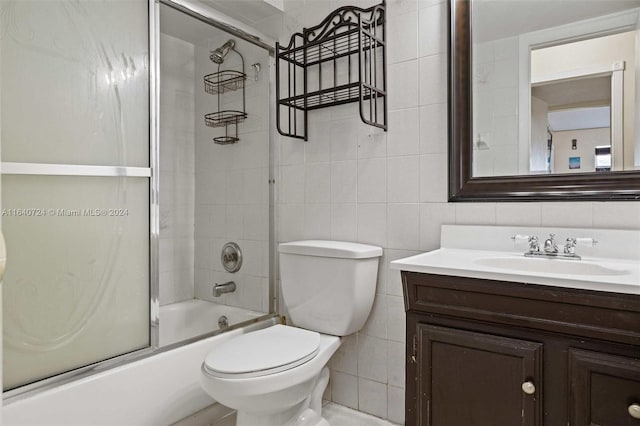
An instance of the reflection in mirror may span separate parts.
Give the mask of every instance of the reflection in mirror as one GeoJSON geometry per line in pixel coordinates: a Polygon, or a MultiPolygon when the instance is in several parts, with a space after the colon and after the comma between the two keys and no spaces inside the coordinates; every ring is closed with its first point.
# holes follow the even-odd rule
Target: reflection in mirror
{"type": "MultiPolygon", "coordinates": [[[[532,173],[546,173],[591,172],[596,171],[595,162],[595,146],[604,146],[611,147],[611,76],[569,79],[559,83],[551,82],[541,83],[531,88],[531,130],[530,153],[530,169],[532,173]],[[568,162],[579,157],[582,161],[575,160],[571,167],[568,162]]],[[[610,165],[606,170],[602,167],[597,171],[610,171],[610,165]]]]}
{"type": "Polygon", "coordinates": [[[640,169],[640,142],[636,139],[640,98],[640,87],[636,88],[636,63],[640,63],[637,41],[640,1],[614,0],[577,2],[573,0],[522,0],[517,2],[505,0],[472,0],[472,87],[473,91],[472,154],[472,177],[608,172],[640,169]]]}
{"type": "MultiPolygon", "coordinates": [[[[639,109],[622,111],[628,97],[637,99],[635,80],[627,81],[624,72],[637,63],[636,56],[629,60],[617,57],[610,63],[580,68],[561,54],[555,61],[559,64],[566,60],[570,67],[560,70],[543,72],[531,79],[537,55],[549,48],[632,31],[637,34],[639,1],[559,0],[450,0],[449,125],[449,201],[640,200],[640,158],[635,137],[640,120],[635,119],[639,109]],[[535,122],[532,132],[532,97],[545,98],[544,90],[555,92],[552,84],[576,83],[593,78],[592,83],[611,88],[608,110],[603,96],[589,100],[559,101],[541,113],[534,106],[535,122]],[[585,131],[598,127],[605,136],[569,135],[569,131],[585,131]],[[605,108],[588,112],[588,126],[577,122],[585,119],[582,109],[605,108]],[[615,95],[621,88],[624,95],[622,102],[615,95]],[[566,114],[578,114],[581,118],[562,118],[566,114]],[[584,172],[589,162],[594,168],[594,172],[584,172]],[[532,139],[536,147],[535,156],[531,155],[532,139]],[[599,139],[590,148],[588,138],[599,139]],[[627,155],[629,144],[633,146],[633,155],[627,155]],[[561,127],[557,120],[570,121],[561,127]],[[560,143],[564,143],[565,155],[560,150],[560,143]],[[558,171],[561,164],[568,172],[558,171]],[[586,148],[586,154],[575,153],[586,148]]],[[[590,85],[586,92],[599,90],[590,85]]],[[[546,104],[557,102],[547,98],[546,104]]]]}

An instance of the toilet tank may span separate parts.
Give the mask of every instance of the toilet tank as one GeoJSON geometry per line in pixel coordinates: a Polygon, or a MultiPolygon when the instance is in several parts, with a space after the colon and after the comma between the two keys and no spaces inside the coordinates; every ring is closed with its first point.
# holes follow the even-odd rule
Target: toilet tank
{"type": "Polygon", "coordinates": [[[288,311],[290,320],[295,326],[337,336],[344,336],[360,330],[364,325],[371,310],[376,290],[378,263],[383,250],[379,247],[351,242],[316,240],[306,240],[279,244],[281,288],[283,299],[288,311]]]}

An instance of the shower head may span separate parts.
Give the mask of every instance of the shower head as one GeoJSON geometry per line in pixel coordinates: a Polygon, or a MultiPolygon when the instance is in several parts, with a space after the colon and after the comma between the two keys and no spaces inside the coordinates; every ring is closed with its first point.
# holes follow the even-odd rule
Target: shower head
{"type": "Polygon", "coordinates": [[[231,39],[218,48],[211,52],[210,57],[211,61],[217,64],[222,64],[226,55],[228,54],[229,50],[233,49],[235,45],[235,41],[231,39]]]}

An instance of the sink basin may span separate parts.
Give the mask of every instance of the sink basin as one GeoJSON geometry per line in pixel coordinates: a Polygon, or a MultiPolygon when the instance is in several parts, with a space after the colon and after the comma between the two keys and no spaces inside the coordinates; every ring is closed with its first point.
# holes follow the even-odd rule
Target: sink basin
{"type": "Polygon", "coordinates": [[[587,261],[520,257],[489,257],[487,258],[478,258],[473,260],[474,263],[480,266],[528,272],[549,273],[588,276],[618,276],[631,274],[631,271],[623,269],[615,269],[587,261]]]}

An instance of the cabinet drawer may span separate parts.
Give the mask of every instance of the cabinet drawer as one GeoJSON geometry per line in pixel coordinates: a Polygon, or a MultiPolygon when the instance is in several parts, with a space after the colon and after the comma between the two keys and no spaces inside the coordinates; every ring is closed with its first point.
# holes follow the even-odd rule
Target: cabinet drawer
{"type": "Polygon", "coordinates": [[[568,350],[569,377],[570,381],[569,416],[571,426],[640,426],[640,360],[607,354],[576,349],[568,350]],[[637,407],[630,408],[634,403],[637,407]]]}
{"type": "Polygon", "coordinates": [[[402,272],[405,289],[406,304],[409,311],[450,316],[466,319],[530,328],[534,329],[626,344],[636,345],[640,344],[640,297],[633,295],[624,295],[574,289],[438,275],[402,272]]]}

